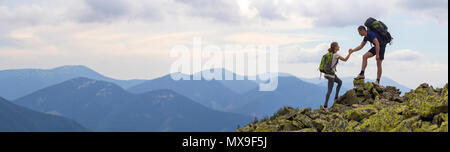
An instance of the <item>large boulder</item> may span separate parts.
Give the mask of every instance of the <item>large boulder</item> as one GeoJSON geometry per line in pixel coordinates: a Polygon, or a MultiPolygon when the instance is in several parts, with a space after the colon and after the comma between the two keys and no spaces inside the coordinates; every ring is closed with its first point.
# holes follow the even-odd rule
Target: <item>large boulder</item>
{"type": "Polygon", "coordinates": [[[344,114],[344,115],[347,119],[352,120],[359,122],[360,122],[365,119],[376,113],[378,111],[374,108],[370,107],[363,107],[361,108],[357,108],[350,110],[346,111],[344,114]]]}
{"type": "Polygon", "coordinates": [[[337,101],[336,100],[335,104],[338,104],[350,106],[354,104],[358,104],[362,103],[363,99],[363,98],[357,96],[357,89],[354,89],[347,91],[343,96],[339,97],[337,101]]]}
{"type": "Polygon", "coordinates": [[[355,88],[363,88],[364,86],[364,79],[354,79],[353,83],[355,88]]]}
{"type": "Polygon", "coordinates": [[[334,103],[344,105],[351,106],[355,104],[372,104],[376,101],[380,102],[387,103],[390,101],[403,103],[404,99],[400,97],[401,93],[402,92],[398,89],[394,87],[390,86],[385,87],[380,85],[375,84],[371,82],[364,83],[364,79],[354,79],[354,86],[356,87],[346,92],[343,96],[339,97],[337,101],[334,103]]]}

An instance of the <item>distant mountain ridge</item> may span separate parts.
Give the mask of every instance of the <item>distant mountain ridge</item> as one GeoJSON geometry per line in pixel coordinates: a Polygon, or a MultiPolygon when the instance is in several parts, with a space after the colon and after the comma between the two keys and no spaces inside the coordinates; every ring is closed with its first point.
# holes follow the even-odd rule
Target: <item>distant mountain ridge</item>
{"type": "MultiPolygon", "coordinates": [[[[216,110],[226,112],[231,112],[260,117],[271,114],[275,110],[283,106],[302,107],[308,106],[313,108],[317,108],[323,104],[327,86],[325,79],[306,79],[297,77],[287,73],[278,73],[279,84],[278,89],[273,92],[258,92],[259,80],[248,80],[249,76],[239,75],[228,70],[224,69],[210,69],[211,72],[218,71],[222,73],[223,80],[214,80],[210,81],[204,80],[176,81],[172,79],[170,74],[151,80],[118,80],[106,77],[84,66],[63,66],[54,69],[46,70],[35,69],[9,70],[0,71],[0,95],[12,97],[21,97],[39,90],[80,76],[91,79],[100,80],[116,84],[122,88],[120,92],[130,92],[135,94],[139,94],[159,90],[171,90],[196,102],[206,107],[216,110]],[[233,80],[224,80],[227,74],[232,75],[233,80]],[[239,77],[245,80],[235,80],[239,77]],[[275,98],[279,102],[274,102],[275,98]]],[[[404,92],[409,89],[388,78],[383,78],[382,84],[387,85],[395,86],[404,92]]],[[[344,83],[341,90],[341,94],[351,88],[353,78],[347,77],[342,78],[344,83]]],[[[334,98],[334,88],[330,99],[334,98]]],[[[206,70],[195,74],[200,74],[209,70],[206,70]]],[[[186,75],[191,78],[194,75],[186,75]]],[[[329,103],[332,104],[332,99],[329,103]]]]}
{"type": "Polygon", "coordinates": [[[26,69],[4,70],[0,71],[0,96],[7,98],[5,99],[13,100],[43,88],[60,83],[64,81],[72,79],[78,77],[85,77],[93,79],[106,81],[114,83],[124,88],[127,88],[143,82],[145,80],[118,80],[114,79],[104,76],[85,66],[64,66],[51,69],[26,69]]]}
{"type": "Polygon", "coordinates": [[[232,108],[232,101],[235,101],[236,93],[232,91],[221,83],[217,81],[199,80],[181,80],[177,81],[172,79],[170,74],[160,78],[147,81],[131,88],[127,90],[137,94],[152,91],[164,89],[172,90],[197,102],[207,107],[217,110],[221,110],[223,111],[227,109],[232,108]]]}
{"type": "Polygon", "coordinates": [[[88,131],[88,130],[76,122],[72,120],[58,116],[39,112],[35,111],[16,105],[9,101],[0,97],[0,132],[84,132],[88,131]]]}
{"type": "MultiPolygon", "coordinates": [[[[194,75],[183,75],[190,77],[190,80],[181,80],[177,81],[172,79],[170,74],[163,77],[147,81],[143,83],[128,89],[130,92],[139,93],[161,89],[169,89],[179,93],[207,107],[222,111],[239,113],[252,116],[253,117],[261,117],[274,112],[279,108],[285,106],[295,106],[302,107],[306,106],[318,108],[323,102],[326,88],[303,81],[289,74],[280,73],[278,79],[278,88],[274,91],[269,92],[259,91],[259,81],[257,76],[255,80],[249,80],[249,76],[238,75],[227,70],[223,69],[211,69],[210,71],[216,70],[222,74],[221,80],[192,80],[194,75]],[[226,74],[233,75],[232,80],[224,80],[226,74]],[[238,91],[230,91],[234,88],[239,88],[241,85],[245,88],[238,91]],[[244,80],[237,80],[237,77],[239,77],[244,80]]],[[[204,71],[195,74],[201,74],[206,71],[204,71]]]]}
{"type": "Polygon", "coordinates": [[[76,120],[88,128],[94,131],[129,131],[133,132],[138,131],[231,131],[237,127],[236,126],[252,119],[251,117],[238,114],[215,111],[205,107],[171,90],[156,90],[139,94],[128,93],[123,89],[113,83],[85,78],[80,77],[52,86],[42,89],[15,101],[17,104],[46,113],[55,113],[76,120]]]}
{"type": "Polygon", "coordinates": [[[278,87],[275,91],[265,92],[258,91],[257,88],[245,94],[240,95],[239,98],[244,102],[242,106],[234,111],[261,118],[261,117],[266,116],[274,112],[281,107],[285,106],[300,107],[312,107],[317,108],[323,103],[324,99],[324,94],[326,93],[326,89],[322,87],[303,81],[295,77],[291,76],[284,76],[278,78],[278,87]]]}

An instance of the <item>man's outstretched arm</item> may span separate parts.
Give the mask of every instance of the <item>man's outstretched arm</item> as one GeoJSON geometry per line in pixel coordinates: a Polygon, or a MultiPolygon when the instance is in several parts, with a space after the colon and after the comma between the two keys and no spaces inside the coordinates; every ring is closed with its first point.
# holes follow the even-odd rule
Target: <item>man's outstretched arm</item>
{"type": "Polygon", "coordinates": [[[357,47],[353,49],[352,50],[351,48],[352,52],[356,52],[360,50],[365,46],[367,42],[366,41],[362,41],[364,42],[360,42],[362,43],[357,47]]]}

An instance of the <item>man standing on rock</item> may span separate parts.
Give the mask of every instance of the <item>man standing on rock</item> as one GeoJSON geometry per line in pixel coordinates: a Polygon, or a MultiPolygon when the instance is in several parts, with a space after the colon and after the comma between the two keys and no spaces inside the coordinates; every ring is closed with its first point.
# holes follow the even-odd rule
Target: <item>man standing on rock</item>
{"type": "Polygon", "coordinates": [[[363,55],[363,58],[361,71],[355,79],[365,79],[364,73],[367,66],[367,60],[372,57],[376,55],[377,67],[378,68],[377,75],[377,79],[375,83],[378,84],[380,83],[380,79],[382,75],[382,63],[384,59],[386,44],[381,44],[382,40],[380,35],[375,32],[371,31],[368,31],[365,26],[360,26],[358,29],[359,34],[364,37],[364,39],[361,44],[357,47],[353,49],[350,51],[355,52],[361,50],[366,44],[368,40],[373,46],[368,52],[363,55]]]}

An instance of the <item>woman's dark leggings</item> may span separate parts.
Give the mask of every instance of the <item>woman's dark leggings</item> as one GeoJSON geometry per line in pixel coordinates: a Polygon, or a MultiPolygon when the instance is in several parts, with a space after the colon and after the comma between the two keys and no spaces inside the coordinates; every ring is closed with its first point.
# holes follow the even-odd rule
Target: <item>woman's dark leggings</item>
{"type": "Polygon", "coordinates": [[[336,94],[335,98],[338,98],[339,96],[339,92],[342,85],[342,83],[341,79],[338,78],[336,74],[335,77],[336,78],[327,78],[328,80],[328,91],[326,95],[326,98],[324,107],[328,107],[328,101],[331,93],[334,86],[335,81],[338,85],[336,89],[336,94]]]}

